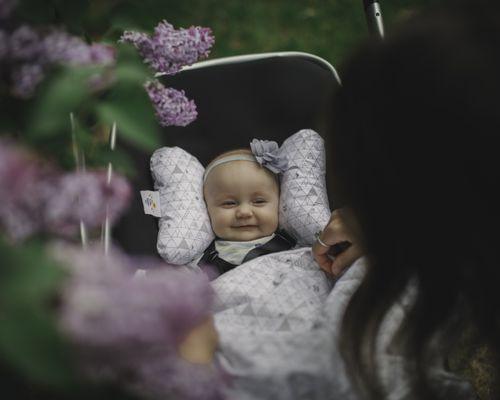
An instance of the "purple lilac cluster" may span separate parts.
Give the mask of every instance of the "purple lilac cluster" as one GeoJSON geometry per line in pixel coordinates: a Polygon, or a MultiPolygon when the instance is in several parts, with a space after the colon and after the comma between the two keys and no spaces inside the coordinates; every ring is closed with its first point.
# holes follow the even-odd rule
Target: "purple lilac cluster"
{"type": "Polygon", "coordinates": [[[0,146],[0,227],[13,241],[18,241],[26,238],[42,230],[44,225],[44,213],[54,185],[57,179],[57,174],[54,168],[27,152],[2,139],[0,146]]]}
{"type": "Polygon", "coordinates": [[[168,74],[174,74],[180,70],[183,66],[190,65],[199,60],[207,57],[211,48],[215,41],[210,28],[200,27],[193,26],[187,29],[181,28],[177,30],[170,24],[166,21],[162,21],[156,27],[152,36],[142,33],[131,31],[125,31],[120,40],[122,42],[129,43],[135,46],[146,63],[154,70],[159,73],[168,74]]]}
{"type": "Polygon", "coordinates": [[[1,139],[0,144],[0,213],[0,228],[12,241],[17,242],[41,232],[48,232],[67,237],[78,233],[80,221],[85,222],[90,229],[99,227],[105,220],[106,210],[111,222],[115,222],[127,207],[131,196],[131,187],[125,179],[116,173],[108,186],[105,171],[93,171],[85,173],[64,173],[10,142],[1,139]]]}
{"type": "Polygon", "coordinates": [[[45,77],[45,72],[43,66],[39,64],[34,63],[32,64],[24,64],[19,66],[11,72],[11,91],[14,96],[21,98],[29,98],[33,96],[38,85],[45,77]]]}
{"type": "Polygon", "coordinates": [[[16,97],[27,98],[33,96],[36,88],[52,65],[58,64],[74,66],[83,66],[96,65],[109,66],[115,63],[115,49],[108,45],[95,43],[90,45],[78,37],[73,36],[61,30],[51,29],[43,31],[37,30],[27,25],[21,25],[11,32],[0,31],[0,61],[9,65],[12,92],[16,97]]]}
{"type": "Polygon", "coordinates": [[[179,91],[172,88],[167,88],[157,81],[150,81],[145,84],[145,88],[155,109],[157,118],[161,126],[186,126],[197,118],[197,110],[194,101],[187,98],[183,90],[179,91]]]}
{"type": "MultiPolygon", "coordinates": [[[[181,28],[177,30],[166,21],[162,21],[156,27],[152,36],[143,33],[132,31],[125,31],[119,42],[130,43],[135,47],[148,65],[157,73],[171,75],[180,71],[182,67],[192,64],[200,59],[207,57],[214,42],[214,38],[210,28],[192,26],[186,29],[181,28]]],[[[184,91],[180,91],[170,88],[165,88],[159,81],[152,81],[145,84],[146,90],[155,108],[159,123],[163,126],[186,126],[197,118],[196,104],[186,97],[184,91]]]]}
{"type": "Polygon", "coordinates": [[[70,35],[64,31],[52,30],[43,39],[44,54],[48,62],[79,66],[94,65],[104,65],[106,66],[113,65],[115,60],[115,49],[111,46],[102,44],[94,43],[90,45],[84,42],[81,38],[70,35]]]}
{"type": "Polygon", "coordinates": [[[129,183],[122,176],[115,174],[109,185],[107,181],[107,175],[105,171],[96,171],[89,173],[74,172],[62,175],[58,180],[57,189],[49,199],[50,205],[45,214],[47,225],[52,232],[62,235],[71,236],[75,234],[75,230],[81,220],[89,227],[97,227],[101,225],[107,215],[111,224],[115,222],[129,203],[131,191],[129,183]]]}
{"type": "Polygon", "coordinates": [[[169,398],[174,394],[175,398],[190,399],[221,399],[221,371],[210,365],[193,365],[181,360],[177,354],[177,346],[188,332],[210,317],[213,300],[213,291],[204,275],[173,270],[175,268],[157,260],[141,261],[141,265],[148,262],[148,274],[134,277],[133,271],[137,261],[112,248],[106,257],[100,249],[89,248],[85,250],[65,245],[55,245],[52,249],[55,258],[69,269],[70,273],[62,292],[58,319],[62,330],[75,348],[81,368],[91,377],[115,381],[143,396],[154,398],[169,398]]]}

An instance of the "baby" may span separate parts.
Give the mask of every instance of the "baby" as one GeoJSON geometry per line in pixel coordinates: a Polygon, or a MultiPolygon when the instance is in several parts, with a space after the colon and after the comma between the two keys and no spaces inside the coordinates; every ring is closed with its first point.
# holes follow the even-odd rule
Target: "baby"
{"type": "Polygon", "coordinates": [[[212,227],[216,238],[206,250],[197,265],[210,264],[216,266],[221,274],[245,262],[262,255],[290,249],[295,245],[295,240],[283,231],[278,231],[279,183],[278,177],[267,168],[260,165],[251,151],[246,149],[225,152],[216,158],[207,166],[204,176],[204,183],[203,192],[212,227]]]}

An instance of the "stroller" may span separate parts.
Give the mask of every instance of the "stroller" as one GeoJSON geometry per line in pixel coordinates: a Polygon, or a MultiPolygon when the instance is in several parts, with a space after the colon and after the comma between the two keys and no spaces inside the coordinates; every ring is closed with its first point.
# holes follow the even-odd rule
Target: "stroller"
{"type": "MultiPolygon", "coordinates": [[[[179,147],[195,155],[204,166],[220,152],[236,148],[247,147],[253,137],[283,142],[287,137],[301,129],[308,128],[315,130],[327,140],[331,129],[329,115],[334,93],[340,82],[334,67],[324,59],[310,54],[297,52],[282,52],[230,57],[206,61],[195,64],[176,75],[164,78],[168,86],[182,88],[196,101],[199,114],[197,120],[186,127],[170,127],[161,133],[162,145],[179,147]]],[[[127,213],[114,228],[113,238],[128,254],[157,255],[156,244],[158,230],[156,218],[144,214],[139,191],[153,188],[149,165],[151,154],[128,146],[123,146],[133,161],[136,175],[133,181],[134,195],[132,205],[127,213]]]]}
{"type": "MultiPolygon", "coordinates": [[[[331,131],[330,111],[335,90],[340,84],[340,79],[334,67],[327,61],[315,55],[299,52],[277,52],[229,57],[199,62],[174,75],[162,78],[167,86],[184,89],[188,95],[196,101],[199,114],[197,120],[187,127],[170,127],[161,133],[162,145],[179,147],[195,155],[204,166],[220,152],[241,147],[247,147],[252,138],[268,139],[282,143],[287,137],[301,129],[308,128],[317,131],[325,140],[327,146],[331,131]]],[[[112,235],[114,241],[129,254],[158,256],[156,245],[158,229],[156,219],[144,214],[139,191],[152,188],[153,184],[149,168],[150,154],[126,145],[119,144],[128,154],[133,161],[133,168],[137,173],[133,181],[134,199],[128,212],[114,228],[112,235]]],[[[369,29],[374,36],[383,37],[382,15],[378,1],[363,0],[369,29]]]]}

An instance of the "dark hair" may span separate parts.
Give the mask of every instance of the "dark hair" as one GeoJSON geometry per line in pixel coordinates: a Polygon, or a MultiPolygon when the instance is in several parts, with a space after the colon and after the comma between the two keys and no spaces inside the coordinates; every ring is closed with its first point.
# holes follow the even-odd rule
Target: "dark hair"
{"type": "Polygon", "coordinates": [[[334,178],[331,183],[338,202],[349,204],[362,233],[361,242],[365,248],[369,264],[367,275],[352,299],[344,316],[342,348],[353,379],[371,398],[383,398],[383,389],[376,378],[375,341],[382,320],[412,282],[417,285],[416,297],[398,335],[400,345],[406,358],[414,362],[412,389],[416,398],[439,398],[426,375],[430,345],[438,333],[450,333],[457,323],[465,322],[476,327],[481,339],[499,355],[500,335],[500,224],[499,215],[500,155],[496,144],[500,134],[500,10],[497,2],[474,1],[462,2],[455,0],[446,8],[440,8],[415,17],[383,41],[368,43],[353,56],[341,73],[343,85],[337,95],[333,114],[335,129],[330,148],[334,178]]]}

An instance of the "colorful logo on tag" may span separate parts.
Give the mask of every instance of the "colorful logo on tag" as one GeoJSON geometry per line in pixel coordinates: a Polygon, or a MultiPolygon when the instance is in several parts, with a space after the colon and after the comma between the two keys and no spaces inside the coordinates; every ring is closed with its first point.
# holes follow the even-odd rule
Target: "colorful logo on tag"
{"type": "Polygon", "coordinates": [[[152,209],[156,209],[157,207],[157,206],[154,200],[149,196],[145,199],[146,204],[152,209]]]}
{"type": "Polygon", "coordinates": [[[159,194],[157,191],[140,191],[143,203],[145,215],[146,214],[152,215],[160,218],[161,214],[161,210],[159,194]]]}

